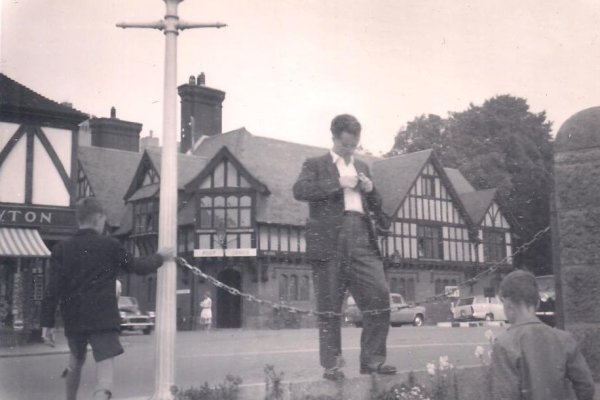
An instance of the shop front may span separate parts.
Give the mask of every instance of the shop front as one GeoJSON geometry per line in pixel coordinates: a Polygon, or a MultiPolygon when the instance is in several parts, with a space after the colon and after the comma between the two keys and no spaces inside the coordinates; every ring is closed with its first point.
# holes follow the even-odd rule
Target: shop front
{"type": "Polygon", "coordinates": [[[29,341],[39,340],[41,331],[40,320],[41,307],[50,264],[50,250],[58,241],[71,235],[75,229],[75,218],[73,209],[10,205],[0,203],[0,346],[13,346],[29,341]]]}

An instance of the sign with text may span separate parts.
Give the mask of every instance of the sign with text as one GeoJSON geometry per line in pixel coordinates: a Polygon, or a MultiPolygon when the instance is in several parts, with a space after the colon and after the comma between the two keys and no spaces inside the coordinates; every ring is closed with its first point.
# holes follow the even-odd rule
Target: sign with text
{"type": "Polygon", "coordinates": [[[445,294],[447,297],[454,298],[459,298],[460,296],[460,291],[458,286],[445,286],[445,294]]]}
{"type": "Polygon", "coordinates": [[[257,248],[240,248],[238,249],[226,249],[225,251],[222,249],[194,249],[194,257],[198,258],[215,257],[256,257],[257,253],[257,248]]]}
{"type": "Polygon", "coordinates": [[[73,209],[47,208],[40,208],[32,206],[4,205],[0,203],[0,226],[30,226],[34,227],[47,226],[55,226],[72,227],[76,226],[75,213],[73,209]]]}

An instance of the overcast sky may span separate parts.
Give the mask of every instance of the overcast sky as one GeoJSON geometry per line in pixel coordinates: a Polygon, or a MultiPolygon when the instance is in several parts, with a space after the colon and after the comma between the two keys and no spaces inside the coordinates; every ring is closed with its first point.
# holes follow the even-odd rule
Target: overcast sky
{"type": "MultiPolygon", "coordinates": [[[[390,150],[396,130],[419,114],[434,113],[445,117],[449,111],[461,111],[497,94],[510,94],[527,98],[533,112],[546,111],[556,130],[574,112],[600,104],[600,0],[539,1],[515,0],[484,1],[440,0],[185,0],[178,9],[181,19],[197,22],[225,22],[228,28],[184,31],[179,37],[178,85],[187,82],[188,76],[206,72],[208,86],[226,91],[222,123],[225,132],[243,126],[257,135],[321,146],[330,146],[329,121],[338,113],[353,113],[363,124],[363,146],[375,152],[390,150]]],[[[159,0],[2,0],[1,71],[52,100],[72,102],[77,109],[105,118],[114,104],[119,118],[143,123],[143,135],[161,131],[164,36],[157,30],[124,30],[114,27],[117,22],[155,21],[164,17],[164,2],[159,0]]]]}

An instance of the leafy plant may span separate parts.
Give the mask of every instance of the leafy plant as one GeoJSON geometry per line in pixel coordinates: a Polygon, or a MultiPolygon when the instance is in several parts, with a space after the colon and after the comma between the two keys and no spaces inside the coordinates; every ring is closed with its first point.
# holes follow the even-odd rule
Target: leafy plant
{"type": "Polygon", "coordinates": [[[239,387],[242,382],[242,378],[238,376],[227,375],[223,383],[215,386],[211,386],[206,382],[198,388],[192,387],[182,391],[174,385],[171,390],[176,400],[238,400],[239,396],[239,387]]]}
{"type": "Polygon", "coordinates": [[[283,387],[282,387],[284,372],[277,373],[273,365],[267,364],[264,369],[265,375],[265,387],[266,389],[265,400],[283,400],[283,387]]]}

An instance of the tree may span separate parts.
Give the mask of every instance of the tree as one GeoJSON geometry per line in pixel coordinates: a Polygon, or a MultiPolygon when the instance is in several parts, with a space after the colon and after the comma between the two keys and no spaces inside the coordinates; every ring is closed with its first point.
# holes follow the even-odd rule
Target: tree
{"type": "MultiPolygon", "coordinates": [[[[551,124],[546,118],[545,112],[531,113],[526,99],[505,95],[501,95],[487,100],[480,106],[471,105],[466,111],[451,113],[446,120],[433,115],[417,117],[398,133],[395,140],[395,145],[390,154],[411,152],[433,147],[444,166],[458,168],[476,189],[497,188],[501,209],[513,227],[516,247],[531,239],[535,233],[547,227],[550,221],[549,202],[552,180],[552,147],[550,134],[551,124]]],[[[551,248],[550,235],[545,235],[525,252],[515,258],[515,266],[531,268],[536,274],[551,273],[551,248]]]]}

